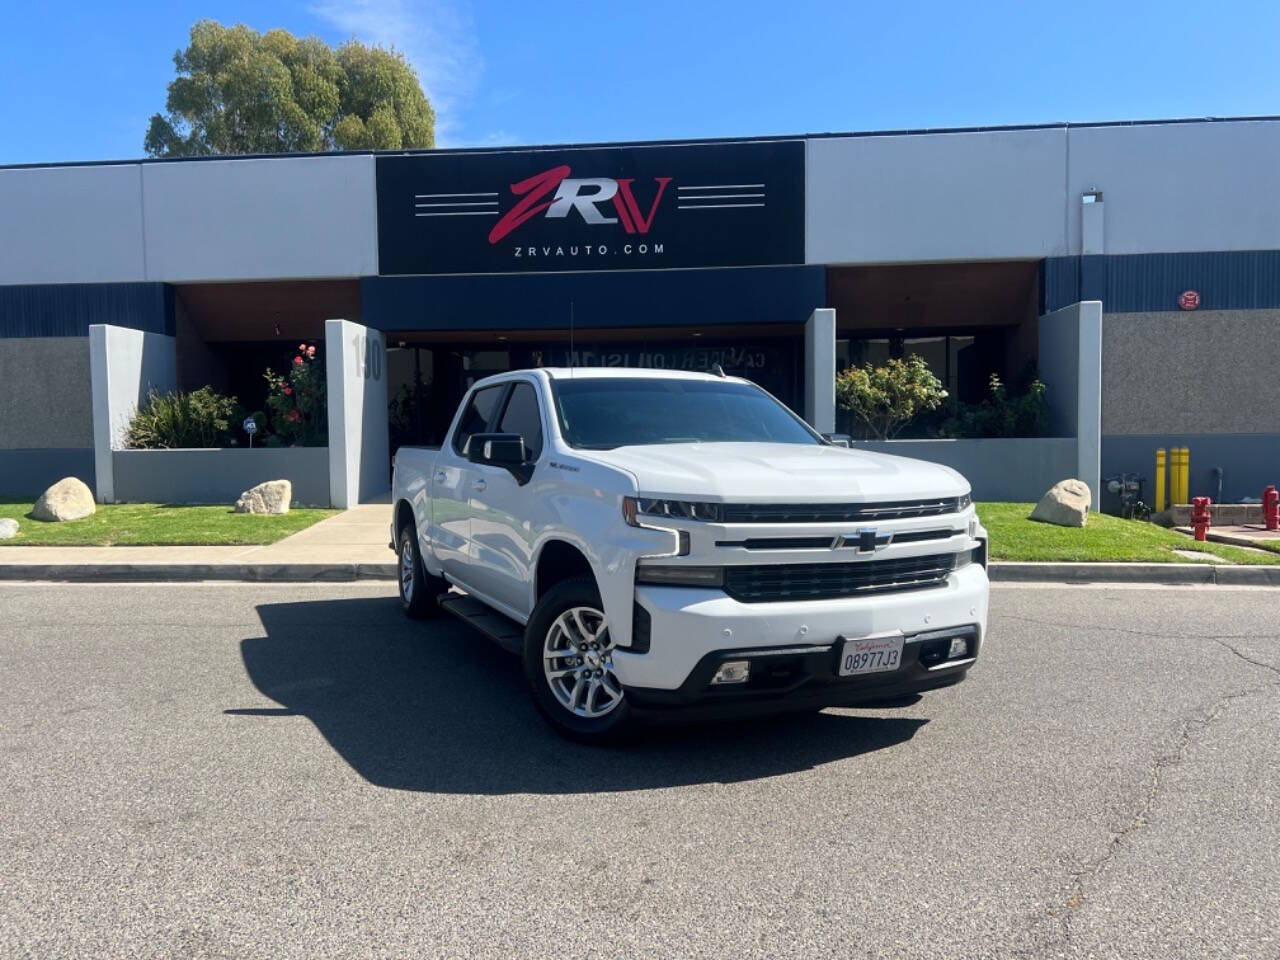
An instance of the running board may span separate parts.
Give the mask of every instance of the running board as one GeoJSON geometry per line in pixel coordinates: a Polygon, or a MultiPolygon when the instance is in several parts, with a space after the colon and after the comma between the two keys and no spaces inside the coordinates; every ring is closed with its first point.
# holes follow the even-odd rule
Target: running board
{"type": "Polygon", "coordinates": [[[524,646],[524,630],[520,624],[469,596],[452,592],[440,595],[438,602],[441,608],[468,624],[511,653],[521,656],[524,646]]]}

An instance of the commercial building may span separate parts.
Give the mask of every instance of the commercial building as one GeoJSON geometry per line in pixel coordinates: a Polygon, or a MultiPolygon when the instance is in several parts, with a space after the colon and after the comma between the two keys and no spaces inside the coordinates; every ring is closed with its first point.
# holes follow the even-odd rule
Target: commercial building
{"type": "Polygon", "coordinates": [[[839,134],[770,139],[0,167],[0,493],[34,493],[66,473],[83,477],[103,500],[224,499],[255,480],[290,475],[303,501],[345,504],[386,487],[389,453],[402,443],[438,441],[465,386],[488,373],[529,365],[615,364],[704,369],[715,365],[758,381],[826,432],[839,428],[832,381],[839,366],[918,352],[961,400],[980,400],[991,372],[1013,382],[1037,372],[1048,387],[1051,435],[1024,440],[901,440],[892,450],[951,463],[970,475],[981,498],[1034,497],[1056,479],[1078,475],[1092,484],[1120,471],[1150,475],[1156,446],[1191,448],[1193,492],[1241,499],[1280,477],[1280,120],[1268,118],[839,134]],[[147,389],[214,387],[260,407],[265,367],[286,364],[300,341],[320,344],[329,383],[329,446],[178,453],[120,450],[122,425],[147,389]]]}

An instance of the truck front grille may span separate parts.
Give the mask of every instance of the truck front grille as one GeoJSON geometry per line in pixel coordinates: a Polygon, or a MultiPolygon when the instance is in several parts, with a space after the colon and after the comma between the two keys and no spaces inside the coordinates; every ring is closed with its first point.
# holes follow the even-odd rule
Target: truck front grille
{"type": "Polygon", "coordinates": [[[723,522],[728,523],[824,523],[865,522],[944,515],[959,512],[959,498],[952,497],[910,501],[855,504],[744,504],[728,503],[723,505],[723,522]]]}
{"type": "Polygon", "coordinates": [[[956,554],[949,553],[919,557],[847,563],[829,563],[728,566],[724,568],[726,594],[745,603],[832,599],[926,588],[941,585],[954,568],[956,554]]]}

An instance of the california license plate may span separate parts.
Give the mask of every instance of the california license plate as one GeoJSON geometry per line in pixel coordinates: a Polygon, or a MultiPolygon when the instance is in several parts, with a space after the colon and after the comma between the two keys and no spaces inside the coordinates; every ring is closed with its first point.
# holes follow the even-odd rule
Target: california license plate
{"type": "Polygon", "coordinates": [[[903,633],[893,632],[858,638],[842,638],[843,645],[838,668],[838,676],[850,676],[897,670],[901,665],[904,640],[903,633]]]}

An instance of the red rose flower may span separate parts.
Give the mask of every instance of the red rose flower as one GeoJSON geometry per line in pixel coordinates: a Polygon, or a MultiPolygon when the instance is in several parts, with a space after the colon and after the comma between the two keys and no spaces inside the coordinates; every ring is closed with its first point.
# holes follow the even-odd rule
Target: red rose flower
{"type": "Polygon", "coordinates": [[[302,418],[300,413],[298,410],[294,409],[287,414],[287,419],[292,422],[299,422],[302,418]]]}
{"type": "Polygon", "coordinates": [[[293,390],[291,386],[284,386],[283,391],[284,395],[288,396],[292,394],[293,390]]]}
{"type": "Polygon", "coordinates": [[[313,358],[315,355],[317,349],[313,346],[307,348],[306,354],[309,358],[313,358]]]}
{"type": "Polygon", "coordinates": [[[306,344],[304,343],[299,345],[299,351],[302,352],[306,350],[306,344]]]}
{"type": "Polygon", "coordinates": [[[293,363],[296,365],[300,365],[304,362],[301,356],[295,356],[293,363]]]}

